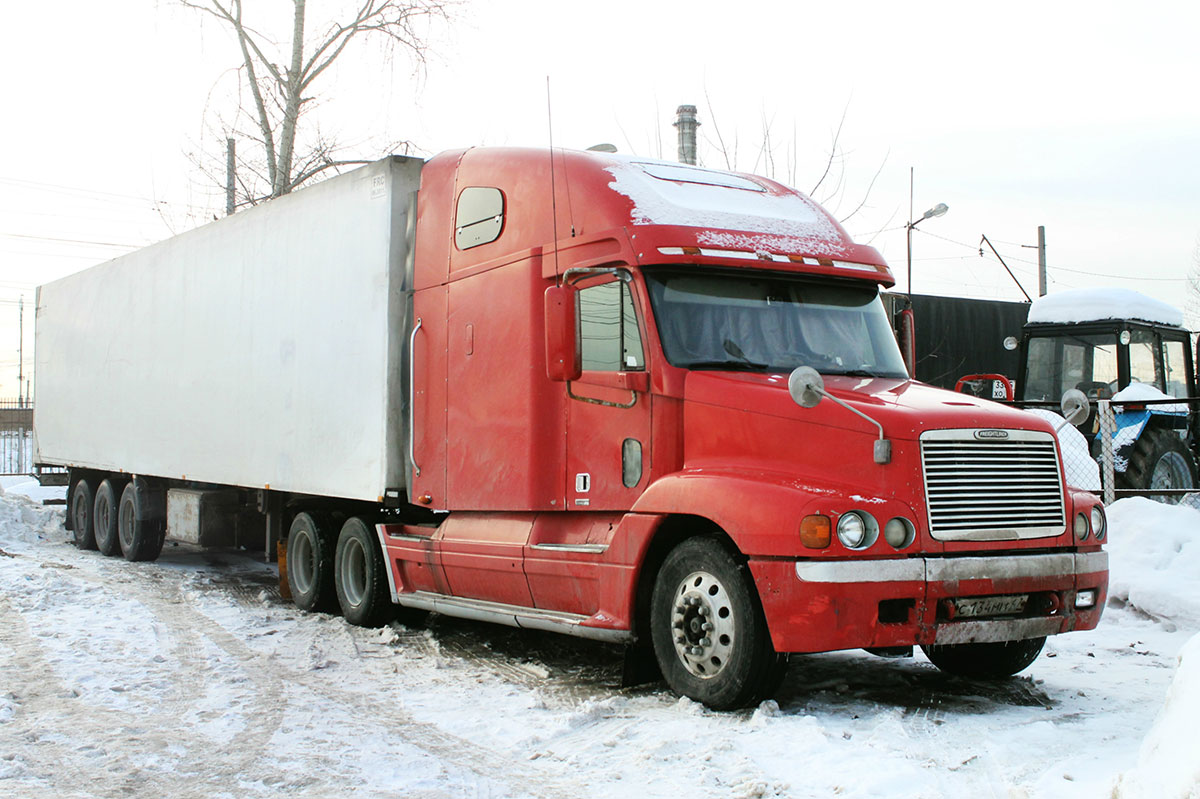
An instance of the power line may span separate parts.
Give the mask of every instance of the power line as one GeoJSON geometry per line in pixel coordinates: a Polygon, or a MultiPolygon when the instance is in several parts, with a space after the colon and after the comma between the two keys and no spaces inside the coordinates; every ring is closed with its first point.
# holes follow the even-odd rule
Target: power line
{"type": "MultiPolygon", "coordinates": [[[[1059,266],[1051,266],[1051,271],[1060,271],[1092,277],[1098,277],[1112,279],[1164,282],[1187,282],[1187,278],[1164,278],[1124,275],[1118,275],[1075,269],[1059,266]]],[[[978,247],[939,235],[917,227],[916,232],[924,235],[929,236],[954,244],[977,251],[978,247]]],[[[1039,266],[1036,262],[1013,256],[1007,256],[1011,260],[1020,262],[1033,267],[1039,266]]]]}
{"type": "Polygon", "coordinates": [[[146,245],[142,244],[129,244],[83,240],[40,236],[26,234],[0,233],[0,235],[5,237],[49,242],[111,247],[130,249],[137,249],[146,245]]]}

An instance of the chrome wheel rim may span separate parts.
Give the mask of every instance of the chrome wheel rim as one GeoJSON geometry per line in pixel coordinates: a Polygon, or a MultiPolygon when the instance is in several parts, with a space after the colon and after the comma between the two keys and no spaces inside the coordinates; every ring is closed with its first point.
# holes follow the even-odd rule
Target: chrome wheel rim
{"type": "MultiPolygon", "coordinates": [[[[1176,489],[1189,489],[1193,487],[1189,467],[1183,456],[1177,452],[1171,451],[1166,453],[1157,461],[1152,472],[1150,482],[1150,488],[1155,490],[1176,489]]],[[[1179,501],[1179,497],[1175,496],[1154,497],[1167,503],[1174,503],[1179,501]]]]}
{"type": "Polygon", "coordinates": [[[728,664],[732,649],[736,642],[736,627],[729,595],[724,585],[712,574],[700,570],[688,575],[678,586],[674,593],[671,622],[671,634],[677,656],[690,674],[701,679],[710,679],[717,676],[728,664]]]}
{"type": "MultiPolygon", "coordinates": [[[[118,512],[118,535],[123,551],[127,552],[132,549],[134,541],[134,525],[133,502],[122,502],[118,512]]],[[[99,504],[108,505],[107,500],[102,500],[99,504]]],[[[110,528],[106,526],[98,529],[109,530],[110,528]]]]}
{"type": "Polygon", "coordinates": [[[342,555],[340,574],[343,594],[347,602],[354,607],[361,605],[366,594],[366,554],[361,543],[358,539],[351,537],[346,540],[342,555]]]}
{"type": "Polygon", "coordinates": [[[315,583],[315,562],[312,541],[308,534],[297,535],[288,556],[291,580],[298,592],[302,594],[308,594],[315,583]]]}

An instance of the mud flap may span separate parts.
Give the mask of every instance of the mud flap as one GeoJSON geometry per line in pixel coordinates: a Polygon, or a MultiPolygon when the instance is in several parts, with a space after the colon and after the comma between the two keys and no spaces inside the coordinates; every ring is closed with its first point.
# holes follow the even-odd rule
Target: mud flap
{"type": "Polygon", "coordinates": [[[663,678],[652,647],[636,644],[625,646],[623,661],[621,688],[628,688],[659,681],[663,678]]]}
{"type": "Polygon", "coordinates": [[[281,539],[276,542],[276,547],[278,571],[278,578],[280,595],[283,600],[291,600],[292,598],[288,581],[287,562],[287,543],[286,539],[281,539]]]}

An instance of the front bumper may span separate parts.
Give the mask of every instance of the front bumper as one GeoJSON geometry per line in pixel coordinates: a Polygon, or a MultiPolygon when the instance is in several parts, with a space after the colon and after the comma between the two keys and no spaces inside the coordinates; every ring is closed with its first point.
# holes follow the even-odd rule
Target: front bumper
{"type": "Polygon", "coordinates": [[[757,585],[774,646],[778,652],[816,652],[867,647],[885,647],[1017,640],[1097,627],[1107,595],[1108,553],[1096,551],[1024,555],[822,560],[751,559],[749,564],[757,585]],[[1021,612],[964,618],[955,617],[956,600],[977,597],[1004,597],[1020,595],[1030,597],[1021,612]],[[1077,594],[1094,590],[1094,605],[1076,607],[1077,594]]]}

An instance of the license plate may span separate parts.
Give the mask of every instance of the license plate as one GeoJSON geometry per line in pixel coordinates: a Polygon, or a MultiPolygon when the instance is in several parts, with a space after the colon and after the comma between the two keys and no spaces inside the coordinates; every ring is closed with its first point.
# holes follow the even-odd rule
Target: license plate
{"type": "Polygon", "coordinates": [[[961,598],[954,600],[957,617],[976,617],[1015,614],[1023,611],[1028,601],[1028,595],[967,598],[961,598]]]}

